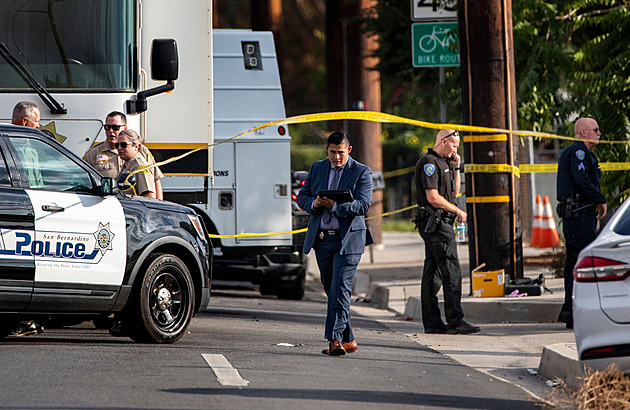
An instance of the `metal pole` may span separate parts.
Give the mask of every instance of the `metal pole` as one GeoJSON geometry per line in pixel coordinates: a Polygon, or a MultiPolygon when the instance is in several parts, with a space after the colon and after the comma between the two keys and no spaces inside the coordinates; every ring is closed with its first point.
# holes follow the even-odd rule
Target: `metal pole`
{"type": "Polygon", "coordinates": [[[444,124],[446,123],[446,105],[442,96],[445,84],[445,70],[443,66],[439,66],[439,73],[440,93],[441,95],[440,100],[440,113],[441,123],[444,124]]]}
{"type": "MultiPolygon", "coordinates": [[[[530,186],[530,196],[529,201],[530,199],[531,209],[534,210],[535,208],[536,187],[535,178],[535,173],[531,172],[529,176],[530,186]]],[[[527,137],[528,159],[529,164],[534,164],[534,154],[533,141],[533,137],[527,137]]],[[[533,211],[532,214],[533,216],[533,211]]]]}

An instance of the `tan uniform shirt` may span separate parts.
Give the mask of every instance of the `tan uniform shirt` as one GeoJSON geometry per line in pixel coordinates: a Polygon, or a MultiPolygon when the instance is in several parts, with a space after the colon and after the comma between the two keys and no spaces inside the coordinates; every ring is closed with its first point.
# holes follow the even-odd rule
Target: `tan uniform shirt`
{"type": "MultiPolygon", "coordinates": [[[[84,158],[88,163],[96,168],[103,176],[115,179],[121,172],[123,166],[123,162],[119,157],[116,149],[111,149],[107,141],[103,141],[86,152],[84,158]]],[[[141,144],[138,152],[142,155],[149,165],[154,164],[155,160],[149,150],[142,144],[141,144]]],[[[151,169],[156,181],[162,179],[164,176],[158,167],[155,167],[151,169]]]]}
{"type": "MultiPolygon", "coordinates": [[[[155,183],[155,178],[152,169],[140,172],[136,174],[135,194],[139,196],[148,191],[155,193],[156,192],[155,183]]],[[[149,165],[140,152],[138,152],[131,158],[122,165],[121,173],[134,171],[142,165],[149,165]]],[[[122,192],[133,196],[133,190],[131,189],[122,192]]]]}
{"type": "Polygon", "coordinates": [[[105,141],[100,143],[88,150],[84,156],[85,161],[97,169],[103,176],[115,179],[119,174],[122,166],[122,162],[119,157],[116,149],[111,149],[107,141],[105,141]]]}

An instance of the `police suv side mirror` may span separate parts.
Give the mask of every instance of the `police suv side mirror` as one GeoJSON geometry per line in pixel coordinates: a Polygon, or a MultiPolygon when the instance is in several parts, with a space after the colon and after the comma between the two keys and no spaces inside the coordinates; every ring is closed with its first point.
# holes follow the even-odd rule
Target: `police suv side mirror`
{"type": "Polygon", "coordinates": [[[118,188],[118,189],[123,190],[123,191],[131,189],[136,183],[136,176],[135,174],[129,177],[129,173],[123,173],[118,176],[117,182],[118,188]]]}
{"type": "Polygon", "coordinates": [[[100,196],[108,196],[115,195],[118,191],[118,187],[114,187],[113,184],[113,179],[110,177],[102,177],[101,179],[100,192],[99,191],[100,196]]]}
{"type": "Polygon", "coordinates": [[[172,91],[175,87],[174,82],[178,77],[178,54],[176,41],[173,39],[155,39],[152,41],[151,54],[151,78],[156,81],[166,81],[166,84],[139,92],[136,96],[136,100],[132,99],[126,101],[126,108],[127,114],[137,114],[147,111],[147,98],[162,93],[172,91]]]}

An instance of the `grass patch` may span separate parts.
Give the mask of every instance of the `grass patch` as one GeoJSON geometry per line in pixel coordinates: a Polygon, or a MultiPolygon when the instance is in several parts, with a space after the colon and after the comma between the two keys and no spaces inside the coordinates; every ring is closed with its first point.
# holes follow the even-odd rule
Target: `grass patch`
{"type": "Polygon", "coordinates": [[[384,220],[382,224],[382,231],[387,232],[417,232],[415,225],[411,220],[384,220]]]}

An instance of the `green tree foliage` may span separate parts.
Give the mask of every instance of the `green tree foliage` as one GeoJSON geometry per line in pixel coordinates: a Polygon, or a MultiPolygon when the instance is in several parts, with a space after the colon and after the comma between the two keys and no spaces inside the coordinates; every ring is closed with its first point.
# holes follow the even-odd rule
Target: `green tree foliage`
{"type": "MultiPolygon", "coordinates": [[[[630,34],[630,14],[627,1],[607,0],[580,0],[564,1],[520,0],[514,2],[514,41],[517,84],[517,99],[519,114],[519,128],[556,132],[566,135],[573,135],[572,124],[577,117],[590,116],[597,120],[602,131],[604,143],[595,148],[601,161],[612,162],[629,162],[627,141],[630,134],[630,122],[628,118],[630,75],[630,50],[627,40],[630,34]],[[608,144],[604,141],[623,141],[627,144],[608,144]]],[[[602,180],[602,189],[613,208],[627,197],[630,189],[630,172],[616,171],[604,173],[602,180]]]]}
{"type": "Polygon", "coordinates": [[[568,101],[567,88],[573,72],[573,64],[570,54],[570,34],[565,30],[566,22],[557,18],[560,11],[560,2],[553,3],[537,0],[520,0],[513,3],[514,58],[516,70],[518,117],[519,128],[548,132],[557,132],[559,117],[566,118],[569,113],[565,112],[564,104],[568,101]]]}
{"type": "MultiPolygon", "coordinates": [[[[583,0],[573,21],[580,43],[574,55],[576,71],[573,87],[584,106],[584,112],[597,119],[605,141],[625,141],[627,144],[599,144],[598,149],[602,161],[615,162],[630,162],[628,154],[628,144],[630,133],[630,122],[628,116],[630,105],[630,48],[627,41],[630,36],[630,10],[627,1],[583,0]]],[[[622,202],[630,192],[630,174],[626,171],[604,172],[602,185],[605,195],[613,207],[622,202]]]]}

